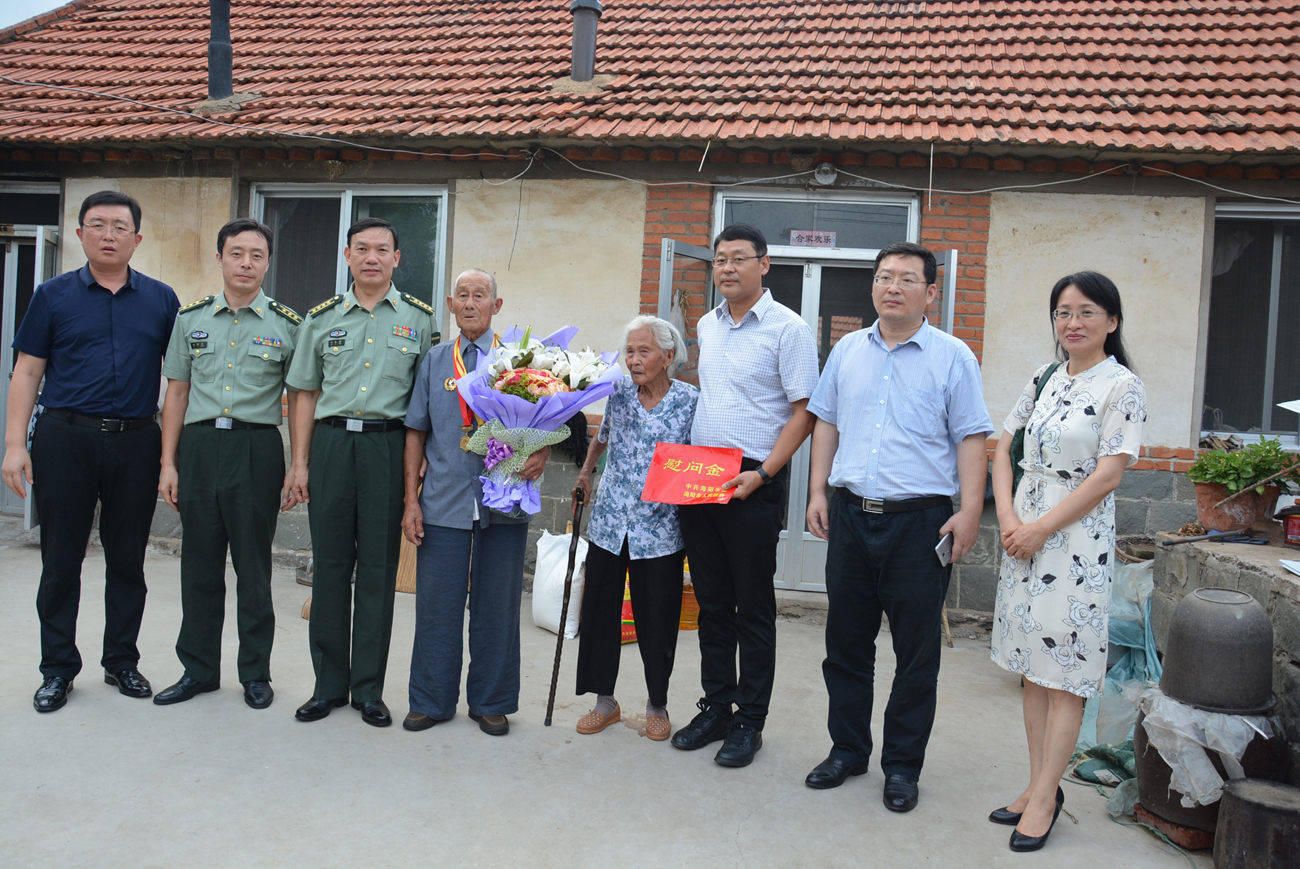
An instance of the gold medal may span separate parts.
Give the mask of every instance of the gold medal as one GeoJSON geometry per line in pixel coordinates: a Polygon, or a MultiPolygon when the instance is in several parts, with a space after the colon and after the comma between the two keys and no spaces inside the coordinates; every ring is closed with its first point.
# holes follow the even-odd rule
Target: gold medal
{"type": "Polygon", "coordinates": [[[447,391],[455,391],[456,389],[455,380],[449,376],[444,383],[444,389],[447,391]]]}
{"type": "Polygon", "coordinates": [[[462,450],[467,452],[470,451],[470,435],[463,435],[460,441],[460,446],[462,450]]]}

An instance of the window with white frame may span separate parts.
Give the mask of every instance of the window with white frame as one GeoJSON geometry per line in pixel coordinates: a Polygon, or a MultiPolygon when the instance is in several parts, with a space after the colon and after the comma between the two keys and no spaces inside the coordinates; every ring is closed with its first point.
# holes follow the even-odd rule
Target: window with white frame
{"type": "Polygon", "coordinates": [[[1207,432],[1233,432],[1282,437],[1292,443],[1300,427],[1300,415],[1276,406],[1281,402],[1300,399],[1300,266],[1300,210],[1247,204],[1220,204],[1216,210],[1209,319],[1201,428],[1207,432]]]}
{"type": "Polygon", "coordinates": [[[435,306],[442,321],[447,209],[447,192],[444,187],[399,185],[267,185],[256,185],[252,192],[252,215],[267,224],[274,233],[275,245],[265,283],[266,292],[300,313],[345,290],[352,280],[341,254],[351,222],[374,216],[390,221],[397,230],[401,259],[392,279],[397,289],[435,306]]]}

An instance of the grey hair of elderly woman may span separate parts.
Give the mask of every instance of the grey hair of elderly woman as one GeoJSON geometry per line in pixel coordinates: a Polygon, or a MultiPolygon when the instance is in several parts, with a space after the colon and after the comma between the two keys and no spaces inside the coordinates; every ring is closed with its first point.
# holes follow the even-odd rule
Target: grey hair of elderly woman
{"type": "Polygon", "coordinates": [[[653,336],[655,342],[665,354],[672,353],[672,361],[668,370],[669,376],[685,364],[687,355],[683,338],[674,325],[660,318],[649,315],[639,315],[631,320],[624,329],[619,345],[620,349],[626,348],[628,340],[632,333],[647,328],[653,336]]]}

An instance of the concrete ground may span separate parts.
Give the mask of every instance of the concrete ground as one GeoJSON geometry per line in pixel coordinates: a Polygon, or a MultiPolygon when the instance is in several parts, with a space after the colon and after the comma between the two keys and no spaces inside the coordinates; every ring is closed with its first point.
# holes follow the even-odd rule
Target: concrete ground
{"type": "MultiPolygon", "coordinates": [[[[40,716],[30,704],[39,679],[38,625],[33,605],[40,567],[39,550],[27,542],[0,544],[0,655],[7,664],[0,676],[0,864],[107,867],[398,866],[674,866],[1107,867],[1185,867],[1188,861],[1143,829],[1114,825],[1095,789],[1066,785],[1067,809],[1043,852],[1021,855],[1007,850],[1010,828],[991,825],[985,815],[1018,794],[1026,775],[1018,680],[990,663],[984,642],[960,639],[943,653],[938,714],[916,811],[900,816],[883,808],[879,768],[832,791],[811,791],[802,777],[827,754],[821,627],[781,621],[777,683],[763,749],[749,769],[727,769],[712,763],[713,748],[690,754],[644,738],[644,691],[636,646],[624,646],[622,690],[626,721],[596,736],[578,736],[573,727],[590,702],[572,695],[577,641],[566,642],[554,727],[542,727],[556,638],[531,624],[531,598],[524,597],[522,705],[506,738],[487,737],[464,714],[423,733],[369,727],[348,707],[312,725],[295,722],[292,712],[311,693],[312,673],[300,607],[308,592],[286,571],[276,574],[275,705],[263,712],[245,707],[235,676],[234,599],[230,596],[224,652],[228,672],[221,690],[168,708],[122,696],[104,683],[98,666],[104,561],[97,545],[87,555],[79,636],[86,665],[65,709],[40,716]]],[[[146,566],[151,590],[140,639],[142,670],[158,691],[182,675],[172,647],[179,622],[178,559],[152,553],[146,566]]],[[[414,600],[398,594],[386,698],[398,722],[405,714],[414,600]]],[[[696,635],[683,632],[669,706],[676,727],[689,722],[699,690],[696,635]]],[[[888,690],[888,679],[877,690],[877,728],[888,690]]],[[[893,655],[884,647],[879,670],[892,675],[893,655]]],[[[1194,857],[1195,868],[1211,865],[1205,852],[1194,857]]]]}

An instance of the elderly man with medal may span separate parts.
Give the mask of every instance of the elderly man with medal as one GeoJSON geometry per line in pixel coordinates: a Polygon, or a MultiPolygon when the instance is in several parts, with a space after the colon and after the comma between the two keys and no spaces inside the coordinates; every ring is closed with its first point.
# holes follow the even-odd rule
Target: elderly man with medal
{"type": "MultiPolygon", "coordinates": [[[[502,307],[494,277],[480,269],[469,269],[458,277],[448,303],[459,331],[456,341],[433,347],[420,366],[406,420],[405,511],[401,530],[417,548],[416,620],[409,689],[410,712],[402,726],[418,732],[454,716],[459,699],[466,600],[470,609],[470,661],[466,686],[468,713],[486,734],[503,735],[509,731],[507,716],[518,711],[520,644],[519,619],[529,516],[513,518],[485,507],[480,477],[484,469],[482,456],[469,451],[469,439],[482,420],[476,418],[455,385],[500,343],[490,324],[502,307]]],[[[543,471],[550,448],[531,454],[520,475],[535,481],[543,471]]]]}

